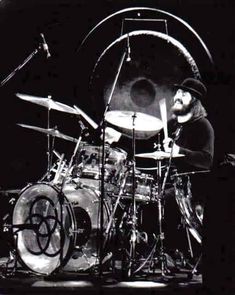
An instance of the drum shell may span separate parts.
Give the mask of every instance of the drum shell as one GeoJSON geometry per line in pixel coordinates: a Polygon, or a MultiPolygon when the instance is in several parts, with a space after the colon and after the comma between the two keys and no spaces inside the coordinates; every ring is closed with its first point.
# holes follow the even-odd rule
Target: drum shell
{"type": "MultiPolygon", "coordinates": [[[[89,144],[83,142],[79,148],[78,155],[76,161],[77,162],[74,167],[73,172],[73,177],[78,177],[81,179],[88,179],[101,180],[102,155],[103,150],[102,146],[98,146],[89,144]]],[[[123,150],[118,148],[111,148],[107,145],[105,145],[104,153],[105,161],[104,172],[104,176],[105,182],[114,183],[118,181],[121,172],[124,166],[127,157],[127,153],[123,150]]]]}
{"type": "MultiPolygon", "coordinates": [[[[149,202],[156,196],[157,189],[157,185],[154,181],[154,180],[153,176],[148,174],[142,173],[138,172],[140,173],[136,173],[135,178],[135,197],[136,201],[140,201],[149,202]]],[[[121,199],[132,199],[133,197],[133,174],[134,173],[130,172],[126,174],[125,179],[125,183],[121,199]]],[[[116,187],[114,195],[118,195],[120,189],[120,185],[116,187]]]]}
{"type": "MultiPolygon", "coordinates": [[[[89,188],[83,188],[75,189],[74,185],[68,184],[63,190],[69,201],[73,209],[75,221],[76,225],[75,226],[76,240],[74,248],[71,252],[70,258],[66,264],[63,269],[66,271],[82,271],[86,270],[99,263],[98,258],[100,235],[100,206],[101,202],[100,197],[100,192],[89,188]]],[[[108,220],[110,213],[110,200],[104,198],[103,220],[104,224],[103,225],[105,230],[108,220]]]]}

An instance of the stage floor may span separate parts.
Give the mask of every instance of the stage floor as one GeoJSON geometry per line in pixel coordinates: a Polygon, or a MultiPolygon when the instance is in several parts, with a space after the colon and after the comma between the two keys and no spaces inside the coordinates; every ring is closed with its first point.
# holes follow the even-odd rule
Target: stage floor
{"type": "Polygon", "coordinates": [[[64,294],[75,292],[82,295],[91,294],[142,294],[146,295],[151,294],[185,294],[189,295],[204,294],[202,284],[202,280],[201,275],[194,275],[191,279],[188,272],[183,270],[173,275],[162,277],[160,271],[158,270],[153,274],[144,274],[136,275],[130,279],[123,279],[117,278],[109,272],[104,272],[101,277],[99,274],[79,273],[71,273],[62,272],[47,276],[43,276],[22,270],[18,272],[18,270],[13,273],[8,273],[8,276],[2,272],[2,276],[0,280],[0,294],[53,294],[57,293],[64,294]]]}

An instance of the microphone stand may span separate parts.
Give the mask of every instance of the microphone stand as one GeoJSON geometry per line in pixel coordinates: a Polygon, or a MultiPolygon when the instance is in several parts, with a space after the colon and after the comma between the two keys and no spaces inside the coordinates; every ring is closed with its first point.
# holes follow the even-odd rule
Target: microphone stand
{"type": "Polygon", "coordinates": [[[9,75],[0,82],[0,88],[2,87],[18,72],[35,56],[40,50],[43,50],[43,47],[40,43],[38,47],[39,48],[37,48],[30,53],[23,61],[23,62],[16,67],[9,75]]]}
{"type": "MultiPolygon", "coordinates": [[[[34,49],[23,61],[23,62],[16,67],[9,75],[0,82],[0,88],[4,86],[8,81],[16,75],[16,73],[20,71],[35,55],[39,53],[40,50],[44,50],[43,45],[44,44],[39,44],[38,48],[34,49]]],[[[48,136],[47,151],[47,158],[48,162],[47,169],[47,180],[49,180],[50,176],[50,163],[51,159],[50,150],[50,136],[48,133],[47,138],[48,136]]],[[[48,119],[47,126],[49,130],[49,122],[50,114],[49,116],[50,110],[49,108],[48,113],[48,119]]]]}
{"type": "Polygon", "coordinates": [[[103,210],[104,204],[105,186],[104,188],[105,176],[105,139],[106,119],[106,114],[110,107],[111,100],[117,83],[118,78],[126,56],[126,50],[125,50],[121,58],[115,78],[112,87],[106,106],[104,111],[103,118],[101,123],[102,137],[102,155],[101,176],[101,188],[100,209],[100,236],[99,257],[99,272],[100,278],[103,274],[102,263],[104,255],[103,246],[104,236],[103,238],[104,226],[104,212],[103,210]]]}

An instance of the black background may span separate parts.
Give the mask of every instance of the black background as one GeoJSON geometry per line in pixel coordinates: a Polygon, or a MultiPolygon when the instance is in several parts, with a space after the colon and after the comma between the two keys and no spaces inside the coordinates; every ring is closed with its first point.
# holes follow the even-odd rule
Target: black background
{"type": "MultiPolygon", "coordinates": [[[[92,28],[100,21],[112,13],[128,7],[151,7],[163,10],[173,14],[185,20],[199,35],[206,44],[212,55],[216,69],[216,78],[208,82],[210,94],[206,104],[210,118],[216,133],[216,163],[222,159],[224,154],[234,150],[234,43],[234,1],[228,1],[110,1],[60,1],[25,1],[12,1],[2,0],[0,4],[0,34],[1,38],[0,55],[0,79],[2,80],[35,49],[40,41],[39,35],[42,31],[46,37],[52,56],[47,60],[43,54],[38,54],[6,84],[0,89],[1,111],[0,109],[1,148],[0,161],[1,165],[0,180],[0,185],[3,189],[21,187],[30,182],[37,181],[45,172],[47,164],[47,158],[46,154],[47,140],[45,135],[16,126],[16,123],[23,123],[36,126],[46,127],[47,112],[45,108],[18,99],[14,94],[18,92],[44,97],[51,94],[53,99],[71,105],[75,104],[84,110],[96,120],[94,111],[100,103],[90,102],[86,90],[84,79],[90,73],[88,67],[90,60],[96,60],[95,46],[99,44],[100,40],[93,42],[94,47],[89,49],[81,60],[77,49],[83,39],[92,28]]],[[[75,137],[79,132],[75,118],[65,114],[54,112],[51,112],[52,120],[56,122],[60,131],[75,137]]],[[[72,152],[73,144],[65,143],[68,153],[72,152]]],[[[59,141],[58,151],[64,152],[63,147],[59,141]]]]}
{"type": "MultiPolygon", "coordinates": [[[[209,91],[208,100],[206,104],[210,120],[215,130],[215,168],[222,161],[226,153],[235,153],[235,101],[234,97],[235,35],[235,2],[226,0],[163,0],[159,1],[83,0],[74,1],[30,0],[1,0],[0,5],[0,80],[2,80],[35,49],[40,41],[39,35],[42,31],[46,37],[52,57],[48,59],[41,53],[37,55],[6,84],[0,88],[0,189],[23,188],[27,183],[36,181],[45,173],[47,166],[47,139],[45,135],[19,127],[15,123],[23,123],[46,128],[47,113],[45,108],[23,101],[16,97],[15,93],[20,92],[45,97],[51,94],[53,99],[70,105],[75,104],[89,114],[92,118],[96,120],[96,109],[102,109],[102,103],[91,101],[87,91],[87,78],[90,72],[90,62],[96,60],[96,46],[102,41],[98,39],[92,41],[93,47],[86,51],[81,58],[77,50],[83,39],[96,24],[109,15],[121,9],[132,7],[151,7],[163,10],[180,17],[193,27],[208,47],[214,60],[216,72],[215,78],[206,80],[209,91]]],[[[232,247],[226,253],[226,245],[234,245],[234,214],[234,183],[233,178],[234,170],[216,174],[210,187],[209,210],[205,248],[209,263],[209,273],[220,275],[223,271],[228,266],[232,247]],[[225,261],[223,265],[216,263],[221,260],[225,261]]],[[[71,136],[77,136],[79,132],[77,119],[70,115],[51,111],[53,124],[57,124],[60,131],[71,136]]],[[[58,141],[57,151],[71,154],[73,147],[72,143],[58,141]]],[[[211,276],[212,284],[217,279],[211,276]]]]}

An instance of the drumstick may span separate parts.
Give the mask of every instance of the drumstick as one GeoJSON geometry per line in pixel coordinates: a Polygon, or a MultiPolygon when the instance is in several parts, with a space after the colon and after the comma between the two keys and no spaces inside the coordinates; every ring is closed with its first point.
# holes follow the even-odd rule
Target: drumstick
{"type": "Polygon", "coordinates": [[[167,120],[167,113],[166,102],[165,98],[164,98],[159,101],[160,109],[161,117],[163,125],[164,135],[165,140],[167,138],[168,138],[167,120]]]}
{"type": "Polygon", "coordinates": [[[74,108],[78,113],[79,114],[95,129],[97,129],[98,125],[94,120],[93,120],[84,112],[75,105],[74,104],[74,108]]]}

